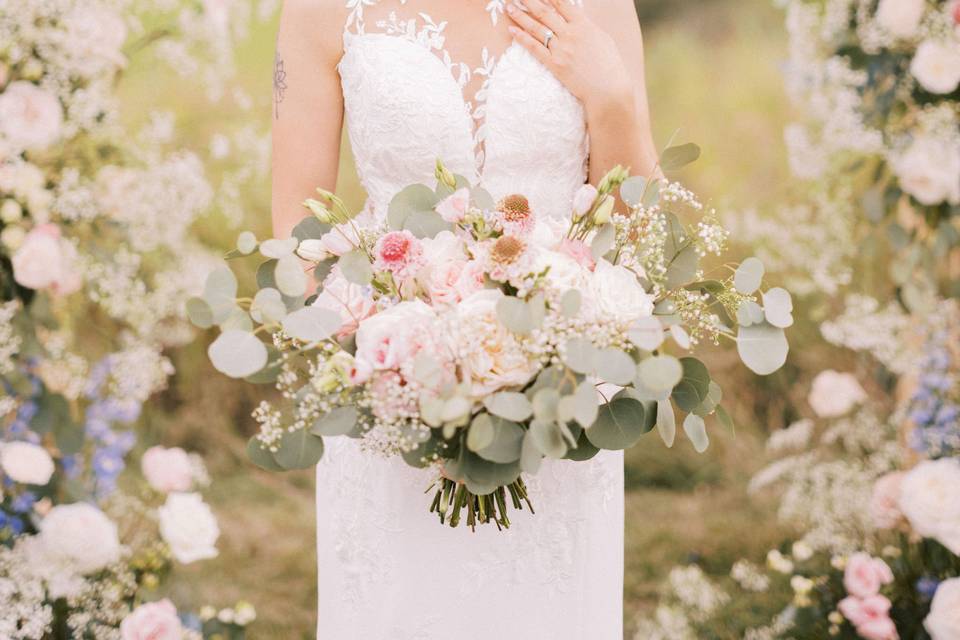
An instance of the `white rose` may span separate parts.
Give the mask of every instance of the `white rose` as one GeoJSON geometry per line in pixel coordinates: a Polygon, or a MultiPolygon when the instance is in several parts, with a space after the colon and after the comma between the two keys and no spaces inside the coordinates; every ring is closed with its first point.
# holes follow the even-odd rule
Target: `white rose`
{"type": "Polygon", "coordinates": [[[541,272],[549,268],[548,281],[550,286],[563,292],[572,289],[582,289],[587,286],[590,278],[590,272],[583,268],[579,263],[566,253],[550,250],[544,250],[537,253],[535,271],[541,272]]]}
{"type": "Polygon", "coordinates": [[[918,47],[910,67],[911,72],[923,88],[933,94],[949,94],[956,90],[960,81],[960,45],[956,42],[945,42],[926,40],[918,47]]]}
{"type": "Polygon", "coordinates": [[[960,578],[954,578],[945,581],[940,584],[936,592],[928,615],[924,622],[924,627],[933,640],[960,640],[960,578]]]}
{"type": "Polygon", "coordinates": [[[424,341],[428,336],[436,318],[434,310],[420,300],[402,302],[395,306],[375,314],[360,322],[356,337],[356,359],[366,363],[376,370],[397,369],[410,362],[424,346],[424,341]]]}
{"type": "Polygon", "coordinates": [[[905,153],[892,160],[892,167],[897,175],[902,189],[924,205],[933,206],[945,201],[951,204],[960,204],[960,146],[954,142],[931,135],[922,135],[914,140],[905,153]]]}
{"type": "Polygon", "coordinates": [[[171,493],[162,507],[158,509],[161,536],[170,547],[175,558],[181,563],[188,564],[198,560],[216,557],[218,553],[215,545],[220,533],[217,521],[210,508],[198,493],[171,493]]]}
{"type": "Polygon", "coordinates": [[[141,469],[148,483],[159,492],[185,491],[190,489],[194,482],[194,464],[190,456],[186,451],[179,447],[167,448],[159,446],[153,446],[146,451],[141,459],[141,469]]]}
{"type": "Polygon", "coordinates": [[[10,442],[3,445],[0,449],[0,466],[5,474],[14,481],[21,483],[42,486],[48,483],[54,472],[54,463],[48,452],[42,447],[26,442],[10,442]]]}
{"type": "Polygon", "coordinates": [[[815,413],[822,418],[833,418],[843,416],[856,406],[867,399],[867,394],[854,376],[848,373],[842,373],[832,370],[825,370],[816,376],[812,384],[808,400],[815,413]]]}
{"type": "Polygon", "coordinates": [[[925,0],[881,0],[877,12],[877,21],[887,32],[896,37],[905,39],[914,36],[917,31],[924,13],[926,4],[925,0]]]}
{"type": "Polygon", "coordinates": [[[92,505],[83,503],[54,506],[40,524],[40,536],[45,554],[55,561],[83,575],[94,573],[119,560],[121,551],[117,527],[104,513],[92,505]]]}
{"type": "Polygon", "coordinates": [[[465,376],[472,383],[472,395],[479,399],[501,388],[519,386],[527,383],[537,370],[537,363],[529,358],[521,349],[515,335],[504,327],[497,318],[496,304],[504,297],[499,289],[486,289],[477,292],[463,300],[456,308],[459,320],[456,325],[458,334],[453,339],[459,352],[468,354],[462,363],[465,376]]]}
{"type": "Polygon", "coordinates": [[[654,307],[654,300],[643,288],[634,273],[625,267],[612,264],[602,258],[597,263],[589,287],[597,313],[618,321],[628,322],[652,315],[654,307]]]}
{"type": "Polygon", "coordinates": [[[922,462],[913,469],[906,473],[901,485],[900,508],[916,533],[924,537],[935,539],[954,553],[960,555],[960,499],[957,494],[960,483],[960,462],[950,457],[938,460],[922,462]]]}
{"type": "Polygon", "coordinates": [[[63,112],[60,102],[54,94],[26,81],[16,81],[7,86],[0,96],[0,134],[15,148],[31,150],[41,150],[48,147],[60,138],[63,124],[63,112]]]}

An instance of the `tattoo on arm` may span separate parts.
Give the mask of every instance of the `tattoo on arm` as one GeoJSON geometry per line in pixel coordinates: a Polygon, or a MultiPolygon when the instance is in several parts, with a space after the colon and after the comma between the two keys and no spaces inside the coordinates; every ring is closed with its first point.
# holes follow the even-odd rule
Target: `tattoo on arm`
{"type": "Polygon", "coordinates": [[[273,77],[274,109],[275,115],[275,119],[279,119],[279,111],[280,105],[283,101],[287,87],[286,79],[287,75],[284,66],[284,62],[278,50],[275,56],[275,61],[273,77]]]}

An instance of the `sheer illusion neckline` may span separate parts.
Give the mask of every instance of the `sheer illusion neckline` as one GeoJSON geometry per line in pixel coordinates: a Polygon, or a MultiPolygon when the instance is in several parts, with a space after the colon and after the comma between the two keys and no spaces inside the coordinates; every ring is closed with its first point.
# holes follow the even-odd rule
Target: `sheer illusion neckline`
{"type": "MultiPolygon", "coordinates": [[[[486,158],[485,140],[487,136],[486,119],[486,105],[489,88],[503,58],[521,46],[511,38],[499,54],[492,54],[488,45],[479,45],[480,62],[476,66],[462,59],[453,59],[447,46],[447,20],[436,21],[429,12],[415,10],[416,0],[399,0],[399,5],[389,10],[387,14],[372,21],[376,30],[367,30],[371,26],[364,11],[381,4],[381,0],[348,0],[347,6],[350,10],[343,32],[343,59],[354,39],[373,38],[392,38],[422,49],[431,59],[428,64],[442,74],[445,83],[447,78],[456,92],[470,123],[470,136],[473,144],[474,168],[477,177],[482,177],[486,158]],[[469,84],[476,76],[483,79],[472,95],[468,93],[469,84]],[[400,17],[397,10],[410,8],[413,17],[400,17]]],[[[507,0],[489,0],[485,7],[493,30],[506,27],[500,25],[507,0]]]]}

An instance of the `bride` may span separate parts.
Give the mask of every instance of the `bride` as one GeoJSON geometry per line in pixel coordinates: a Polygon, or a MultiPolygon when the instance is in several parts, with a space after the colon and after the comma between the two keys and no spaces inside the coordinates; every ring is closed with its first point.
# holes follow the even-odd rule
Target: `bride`
{"type": "MultiPolygon", "coordinates": [[[[336,183],[342,126],[346,123],[358,172],[369,199],[359,218],[362,224],[380,224],[392,195],[410,183],[432,184],[436,159],[498,197],[524,193],[541,220],[569,216],[573,194],[587,179],[595,184],[616,163],[632,167],[633,174],[649,174],[656,166],[645,87],[641,33],[631,0],[477,0],[286,0],[281,23],[274,81],[273,217],[275,237],[286,237],[303,215],[301,203],[318,185],[332,190],[336,183]]],[[[623,458],[621,452],[602,452],[588,464],[546,460],[538,476],[527,479],[537,514],[516,513],[509,531],[482,526],[477,532],[442,527],[424,512],[429,476],[402,463],[362,454],[356,440],[334,438],[317,471],[319,640],[437,640],[441,639],[608,640],[622,637],[623,529],[623,458]]]]}

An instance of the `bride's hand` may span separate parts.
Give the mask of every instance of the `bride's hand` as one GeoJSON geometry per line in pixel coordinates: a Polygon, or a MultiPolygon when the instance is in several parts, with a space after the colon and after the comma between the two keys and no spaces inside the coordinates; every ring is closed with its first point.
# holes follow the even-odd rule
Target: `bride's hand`
{"type": "Polygon", "coordinates": [[[627,68],[613,39],[587,16],[583,9],[567,0],[524,0],[525,11],[512,1],[507,7],[507,13],[515,24],[509,27],[514,38],[551,71],[584,105],[588,112],[596,110],[601,113],[614,109],[633,112],[634,107],[634,89],[627,68]]]}

